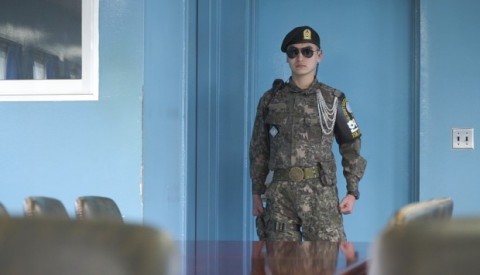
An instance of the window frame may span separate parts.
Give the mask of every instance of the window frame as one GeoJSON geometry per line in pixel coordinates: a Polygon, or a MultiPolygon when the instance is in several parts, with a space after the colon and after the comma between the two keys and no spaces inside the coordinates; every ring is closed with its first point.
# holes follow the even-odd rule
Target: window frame
{"type": "Polygon", "coordinates": [[[4,80],[0,80],[0,101],[94,101],[99,99],[99,0],[82,0],[82,79],[53,79],[33,80],[35,79],[21,80],[12,79],[4,80]]]}

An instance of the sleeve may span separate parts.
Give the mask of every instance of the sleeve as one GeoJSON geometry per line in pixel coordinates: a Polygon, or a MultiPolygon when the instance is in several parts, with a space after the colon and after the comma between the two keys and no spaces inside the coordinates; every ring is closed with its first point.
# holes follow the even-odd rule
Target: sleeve
{"type": "Polygon", "coordinates": [[[267,92],[260,100],[257,108],[255,120],[251,138],[249,151],[250,169],[250,175],[252,182],[252,194],[263,194],[266,189],[265,181],[269,171],[268,166],[270,150],[268,132],[268,127],[265,122],[265,118],[266,116],[268,99],[271,95],[267,92]]]}
{"type": "Polygon", "coordinates": [[[349,103],[344,94],[338,91],[339,96],[337,96],[338,100],[337,112],[334,131],[336,140],[338,144],[341,144],[350,142],[357,138],[361,138],[361,132],[357,124],[353,114],[350,107],[349,103]]]}
{"type": "Polygon", "coordinates": [[[357,138],[350,142],[341,144],[339,146],[340,153],[342,158],[343,173],[346,179],[347,187],[347,193],[354,195],[358,200],[359,196],[359,187],[358,189],[359,182],[363,176],[366,168],[367,161],[360,155],[361,143],[361,139],[357,138]]]}

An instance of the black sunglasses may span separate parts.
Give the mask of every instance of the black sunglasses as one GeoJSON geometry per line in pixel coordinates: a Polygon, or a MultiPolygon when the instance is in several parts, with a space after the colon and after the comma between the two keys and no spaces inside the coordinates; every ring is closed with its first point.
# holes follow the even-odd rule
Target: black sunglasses
{"type": "Polygon", "coordinates": [[[310,47],[305,47],[300,49],[295,47],[289,47],[286,51],[287,56],[291,59],[295,58],[301,51],[301,53],[302,55],[307,58],[311,58],[315,52],[320,51],[318,50],[314,50],[310,47]]]}

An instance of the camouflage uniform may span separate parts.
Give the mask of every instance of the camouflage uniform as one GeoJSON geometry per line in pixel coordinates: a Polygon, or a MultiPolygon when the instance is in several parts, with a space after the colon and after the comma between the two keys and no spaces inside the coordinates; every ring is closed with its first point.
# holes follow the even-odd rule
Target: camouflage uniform
{"type": "MultiPolygon", "coordinates": [[[[252,189],[253,194],[265,194],[267,201],[266,210],[264,216],[266,240],[321,240],[338,241],[346,239],[343,226],[343,218],[339,208],[339,203],[336,174],[336,165],[332,148],[334,133],[325,134],[321,129],[316,93],[319,89],[328,107],[333,107],[335,97],[343,94],[339,91],[315,80],[308,89],[302,90],[291,81],[277,91],[271,90],[267,91],[260,100],[257,110],[250,147],[250,172],[253,184],[252,189]],[[293,167],[311,168],[319,173],[307,179],[293,180],[284,176],[285,172],[293,167]],[[274,172],[272,183],[267,187],[264,182],[270,170],[274,172]]],[[[365,170],[366,162],[360,155],[360,137],[339,146],[342,159],[343,173],[346,179],[348,193],[358,194],[358,184],[365,170]]]]}

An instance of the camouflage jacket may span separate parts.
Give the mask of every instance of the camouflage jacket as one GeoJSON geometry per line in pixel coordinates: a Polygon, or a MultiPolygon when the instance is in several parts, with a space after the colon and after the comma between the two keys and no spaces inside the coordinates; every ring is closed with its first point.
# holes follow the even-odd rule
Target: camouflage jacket
{"type": "MultiPolygon", "coordinates": [[[[269,171],[281,168],[320,166],[322,184],[331,185],[336,185],[336,165],[334,155],[332,151],[332,145],[334,138],[334,131],[328,134],[322,132],[319,115],[316,92],[320,90],[329,109],[333,106],[335,97],[344,94],[339,91],[315,80],[309,88],[302,90],[291,81],[277,91],[270,90],[265,93],[259,101],[250,144],[250,174],[252,181],[252,194],[263,194],[266,188],[265,181],[269,171]]],[[[366,161],[360,154],[360,137],[351,142],[340,144],[339,148],[342,159],[343,172],[347,183],[347,192],[358,192],[358,184],[363,175],[366,165],[366,161]]]]}

